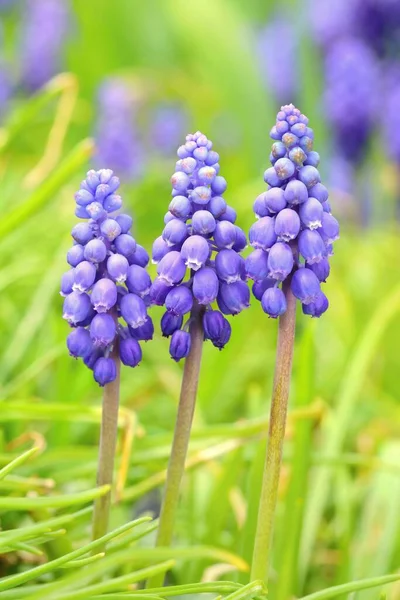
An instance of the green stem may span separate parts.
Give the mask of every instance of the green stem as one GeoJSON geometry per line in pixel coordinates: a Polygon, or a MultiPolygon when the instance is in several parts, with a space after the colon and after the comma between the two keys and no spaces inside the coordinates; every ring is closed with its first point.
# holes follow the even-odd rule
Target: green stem
{"type": "Polygon", "coordinates": [[[251,580],[261,580],[268,581],[268,569],[270,561],[269,557],[272,541],[274,515],[276,506],[284,437],[285,433],[287,410],[292,364],[295,330],[296,300],[291,291],[290,280],[284,283],[283,287],[287,302],[287,311],[280,317],[272,399],[271,404],[269,429],[267,450],[262,485],[254,547],[251,575],[251,580]]]}
{"type": "MultiPolygon", "coordinates": [[[[168,467],[163,501],[161,511],[156,546],[171,546],[174,524],[179,500],[180,488],[184,472],[196,400],[204,335],[202,323],[203,309],[195,304],[191,313],[189,333],[191,337],[191,350],[185,362],[177,416],[172,447],[168,467]]],[[[149,579],[147,587],[160,587],[163,583],[164,576],[160,573],[149,579]]]]}
{"type": "MultiPolygon", "coordinates": [[[[117,369],[117,377],[113,382],[106,384],[104,388],[98,461],[97,482],[98,486],[108,485],[112,486],[113,478],[115,453],[116,449],[118,425],[119,396],[120,384],[120,362],[118,344],[114,344],[110,357],[115,361],[117,369]]],[[[96,499],[94,506],[93,527],[92,536],[94,541],[106,534],[108,529],[111,498],[112,491],[110,486],[110,491],[106,494],[96,499]]],[[[95,552],[99,552],[98,547],[95,552]]]]}

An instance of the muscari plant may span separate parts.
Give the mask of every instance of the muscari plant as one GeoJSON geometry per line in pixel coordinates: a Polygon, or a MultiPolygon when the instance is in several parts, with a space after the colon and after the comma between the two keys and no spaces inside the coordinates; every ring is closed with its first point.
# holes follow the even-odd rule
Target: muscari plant
{"type": "MultiPolygon", "coordinates": [[[[116,193],[120,184],[119,178],[110,169],[90,170],[75,195],[76,205],[75,215],[84,220],[74,226],[71,233],[74,243],[67,254],[67,260],[71,268],[62,276],[61,293],[64,297],[63,318],[73,327],[66,341],[71,356],[82,359],[86,366],[93,370],[93,377],[99,385],[104,387],[102,424],[100,438],[97,484],[102,485],[112,483],[117,430],[119,395],[120,362],[129,367],[136,367],[141,361],[142,353],[139,341],[152,339],[153,333],[153,323],[147,312],[151,280],[146,270],[149,258],[145,249],[137,244],[131,233],[132,219],[128,214],[115,214],[122,206],[122,197],[116,193]]],[[[107,530],[110,501],[110,493],[98,499],[95,506],[93,532],[94,538],[102,537],[107,530]]]]}
{"type": "Polygon", "coordinates": [[[332,254],[332,244],[339,236],[339,226],[337,220],[332,216],[326,187],[322,184],[318,170],[319,156],[313,149],[314,132],[308,125],[308,118],[290,103],[281,107],[269,136],[274,140],[270,156],[271,167],[265,171],[264,178],[269,188],[255,199],[253,209],[258,220],[249,230],[249,241],[254,250],[246,260],[246,272],[249,279],[254,280],[253,294],[261,303],[263,310],[272,318],[280,317],[267,449],[255,540],[251,575],[253,579],[268,580],[269,553],[271,544],[286,421],[295,333],[296,309],[296,298],[301,302],[304,314],[319,318],[328,308],[328,301],[321,289],[321,283],[325,282],[329,274],[329,258],[332,254]]]}
{"type": "MultiPolygon", "coordinates": [[[[172,199],[164,219],[164,230],[153,244],[152,258],[157,267],[157,277],[153,282],[150,294],[152,303],[165,306],[166,310],[161,320],[161,329],[164,336],[171,338],[169,349],[172,358],[177,361],[186,358],[182,381],[176,424],[158,530],[157,545],[164,546],[171,543],[175,517],[195,406],[203,342],[209,339],[215,347],[222,349],[231,337],[231,326],[224,315],[236,315],[249,306],[250,293],[245,280],[245,264],[240,254],[247,245],[246,237],[241,228],[236,225],[236,211],[222,198],[228,183],[220,174],[219,155],[212,147],[212,142],[200,131],[186,136],[186,142],[177,149],[178,160],[171,179],[172,189],[172,199]]],[[[162,576],[158,575],[150,581],[150,585],[156,586],[162,583],[162,576]]]]}

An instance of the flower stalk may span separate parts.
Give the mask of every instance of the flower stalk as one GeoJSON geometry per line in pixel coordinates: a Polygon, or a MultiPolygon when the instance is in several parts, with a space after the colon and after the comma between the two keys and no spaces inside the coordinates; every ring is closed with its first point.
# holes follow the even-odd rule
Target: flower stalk
{"type": "MultiPolygon", "coordinates": [[[[113,480],[114,466],[118,428],[119,397],[120,389],[120,362],[118,344],[114,344],[110,357],[115,361],[117,372],[115,380],[105,385],[103,394],[102,415],[99,446],[97,478],[96,482],[99,487],[107,484],[112,486],[113,480]]],[[[96,499],[94,508],[92,539],[95,540],[103,536],[107,533],[108,529],[112,491],[110,490],[108,493],[96,499]]]]}
{"type": "Polygon", "coordinates": [[[279,319],[278,339],[270,417],[267,450],[262,485],[254,547],[251,574],[251,581],[258,579],[268,582],[268,568],[270,564],[270,554],[272,542],[274,518],[276,506],[282,457],[282,452],[285,433],[293,354],[295,331],[296,309],[296,300],[291,290],[289,278],[283,284],[283,291],[285,295],[287,304],[287,310],[279,319]]]}
{"type": "MultiPolygon", "coordinates": [[[[196,400],[204,336],[204,332],[202,323],[204,308],[195,303],[191,312],[189,331],[191,339],[191,347],[190,352],[186,359],[184,368],[177,416],[171,453],[169,463],[156,543],[156,547],[167,546],[171,544],[176,514],[179,501],[180,488],[184,472],[187,453],[196,400]]],[[[160,587],[163,583],[163,574],[158,574],[148,580],[148,587],[160,587]]]]}

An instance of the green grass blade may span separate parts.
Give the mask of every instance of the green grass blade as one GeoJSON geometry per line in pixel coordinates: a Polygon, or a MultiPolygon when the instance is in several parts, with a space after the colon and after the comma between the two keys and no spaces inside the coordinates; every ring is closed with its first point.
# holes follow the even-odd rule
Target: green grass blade
{"type": "Polygon", "coordinates": [[[72,494],[66,494],[58,496],[38,497],[0,497],[0,510],[7,511],[5,510],[20,511],[33,510],[47,508],[58,508],[67,507],[88,502],[105,494],[109,491],[110,486],[107,485],[92,489],[85,491],[72,494]]]}
{"type": "Polygon", "coordinates": [[[329,588],[310,594],[299,599],[300,600],[326,600],[330,598],[334,598],[343,594],[350,594],[359,591],[392,583],[400,580],[400,574],[395,575],[388,575],[351,582],[329,588]]]}
{"type": "Polygon", "coordinates": [[[0,480],[4,479],[4,478],[16,468],[28,460],[32,456],[38,452],[39,448],[37,446],[32,448],[13,460],[7,465],[0,470],[0,480]]]}

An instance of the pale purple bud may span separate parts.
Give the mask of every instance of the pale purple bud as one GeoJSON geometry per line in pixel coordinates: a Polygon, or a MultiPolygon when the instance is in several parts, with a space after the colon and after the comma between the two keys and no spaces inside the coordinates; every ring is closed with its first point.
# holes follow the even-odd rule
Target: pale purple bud
{"type": "Polygon", "coordinates": [[[169,337],[177,330],[181,328],[183,321],[183,315],[175,315],[168,311],[164,313],[164,314],[161,320],[161,329],[163,337],[169,337]]]}
{"type": "Polygon", "coordinates": [[[295,297],[299,299],[304,304],[310,304],[316,300],[320,291],[320,283],[314,272],[307,268],[299,268],[294,272],[291,283],[291,289],[295,297]]]}
{"type": "MultiPolygon", "coordinates": [[[[277,214],[275,221],[275,232],[277,236],[278,240],[288,242],[291,240],[296,238],[299,233],[301,225],[299,216],[296,211],[289,208],[285,208],[277,214]]],[[[305,206],[303,204],[301,207],[305,206]]]]}
{"type": "Polygon", "coordinates": [[[245,272],[243,259],[237,252],[232,249],[223,249],[218,252],[215,259],[215,264],[216,272],[220,280],[229,283],[241,280],[245,272]]]}
{"type": "Polygon", "coordinates": [[[232,248],[235,252],[240,252],[246,248],[247,246],[247,239],[245,234],[243,230],[239,227],[235,225],[236,235],[236,239],[234,244],[232,248]]]}
{"type": "Polygon", "coordinates": [[[120,306],[121,314],[124,319],[128,325],[134,329],[143,325],[146,321],[147,317],[147,313],[146,306],[144,302],[140,297],[135,294],[130,293],[123,296],[120,300],[120,306]]]}
{"type": "Polygon", "coordinates": [[[121,234],[121,230],[120,226],[116,220],[110,218],[106,218],[100,225],[100,230],[103,236],[107,238],[111,242],[121,234]]]}
{"type": "Polygon", "coordinates": [[[279,158],[274,165],[275,171],[280,180],[285,180],[294,175],[295,170],[295,166],[292,161],[288,158],[279,158]]]}
{"type": "Polygon", "coordinates": [[[138,295],[143,298],[149,294],[151,286],[151,280],[149,275],[145,268],[141,267],[137,265],[130,265],[127,274],[126,285],[130,293],[134,293],[138,295]]]}
{"type": "Polygon", "coordinates": [[[194,274],[193,283],[193,294],[200,305],[207,305],[215,301],[218,294],[219,286],[218,278],[214,270],[209,267],[203,267],[194,274]]]}
{"type": "Polygon", "coordinates": [[[78,244],[76,244],[69,249],[67,253],[67,261],[72,267],[76,267],[78,264],[84,260],[84,249],[82,245],[78,244]]]}
{"type": "Polygon", "coordinates": [[[171,202],[169,206],[169,210],[175,218],[181,219],[185,221],[191,216],[192,210],[192,204],[190,200],[185,196],[177,195],[179,196],[174,197],[171,202]]]}
{"type": "Polygon", "coordinates": [[[92,313],[92,308],[89,295],[85,293],[80,294],[80,293],[74,291],[65,297],[63,308],[63,318],[69,322],[70,324],[74,326],[83,322],[92,313]]]}
{"type": "Polygon", "coordinates": [[[91,302],[96,312],[100,313],[104,313],[108,311],[116,304],[117,300],[117,288],[114,282],[111,279],[103,278],[96,282],[93,288],[91,296],[91,302]]]}
{"type": "Polygon", "coordinates": [[[118,283],[122,283],[126,281],[127,274],[129,265],[128,261],[126,257],[120,254],[112,254],[107,261],[107,271],[111,278],[118,283]]]}
{"type": "Polygon", "coordinates": [[[261,218],[267,216],[271,216],[272,214],[267,205],[266,198],[267,192],[262,192],[256,199],[253,204],[253,210],[255,214],[258,218],[261,218]]]}
{"type": "Polygon", "coordinates": [[[300,206],[299,211],[300,218],[303,224],[307,227],[312,230],[321,227],[322,223],[323,207],[319,200],[313,197],[309,197],[307,201],[300,206]]]}
{"type": "Polygon", "coordinates": [[[269,167],[264,173],[264,181],[269,185],[272,187],[280,187],[283,183],[278,176],[276,172],[274,167],[269,167]]]}
{"type": "Polygon", "coordinates": [[[287,304],[285,296],[281,289],[277,287],[269,287],[264,293],[261,300],[262,309],[272,318],[276,318],[284,314],[287,308],[287,304]]]}
{"type": "Polygon", "coordinates": [[[129,264],[135,264],[144,268],[148,266],[149,260],[149,256],[146,250],[142,245],[136,244],[136,248],[134,254],[129,256],[129,264]]]}
{"type": "Polygon", "coordinates": [[[214,233],[214,240],[217,248],[221,249],[226,248],[231,249],[235,243],[237,234],[236,230],[236,226],[229,221],[219,221],[216,225],[214,233]]]}
{"type": "Polygon", "coordinates": [[[327,201],[328,199],[328,191],[326,187],[322,184],[318,183],[311,187],[308,191],[310,197],[315,197],[319,202],[323,203],[327,201]]]}
{"type": "Polygon", "coordinates": [[[158,264],[165,255],[171,250],[161,235],[154,241],[152,248],[152,264],[158,264]]]}
{"type": "Polygon", "coordinates": [[[328,258],[324,258],[317,263],[310,264],[306,262],[306,267],[312,270],[316,275],[320,282],[325,282],[329,276],[330,272],[330,266],[328,258]]]}
{"type": "Polygon", "coordinates": [[[302,255],[309,264],[319,263],[326,255],[326,250],[324,242],[318,231],[306,229],[300,233],[298,240],[298,246],[300,254],[302,255]]]}
{"type": "Polygon", "coordinates": [[[284,191],[280,188],[274,187],[269,190],[264,194],[266,208],[272,213],[277,213],[286,207],[286,200],[284,195],[284,191]]]}
{"type": "Polygon", "coordinates": [[[206,262],[210,254],[210,248],[208,242],[202,237],[198,235],[191,235],[183,244],[181,250],[181,256],[188,268],[196,271],[200,269],[206,262]]]}
{"type": "Polygon", "coordinates": [[[83,358],[87,356],[92,352],[93,348],[93,344],[89,332],[85,328],[81,327],[77,327],[76,329],[72,330],[69,334],[67,338],[67,345],[70,355],[76,358],[79,357],[83,358]]]}
{"type": "Polygon", "coordinates": [[[213,215],[215,219],[217,219],[223,214],[226,209],[227,205],[226,201],[220,196],[213,196],[210,201],[207,207],[207,210],[213,215]]]}
{"type": "Polygon", "coordinates": [[[104,209],[109,213],[115,212],[115,211],[119,210],[122,206],[122,199],[120,195],[116,194],[111,194],[106,197],[103,204],[104,209]]]}
{"type": "MultiPolygon", "coordinates": [[[[185,258],[187,259],[186,252],[184,256],[179,252],[175,251],[171,251],[163,257],[157,266],[158,279],[166,284],[170,286],[180,283],[184,277],[186,272],[185,258]]],[[[192,236],[186,240],[182,247],[182,253],[186,243],[191,247],[189,243],[195,238],[198,238],[207,244],[207,251],[209,246],[204,238],[199,238],[199,236],[192,236]]],[[[192,267],[190,262],[190,269],[192,267]]],[[[200,264],[197,268],[201,266],[200,264]]]]}
{"type": "Polygon", "coordinates": [[[187,313],[192,309],[193,303],[193,298],[191,290],[185,285],[180,285],[171,289],[167,295],[165,301],[165,306],[168,311],[175,315],[183,315],[187,313]]]}
{"type": "Polygon", "coordinates": [[[75,194],[75,200],[79,206],[86,206],[90,204],[94,201],[94,197],[92,193],[91,192],[84,189],[80,189],[75,194]]]}
{"type": "Polygon", "coordinates": [[[211,166],[205,166],[200,168],[197,175],[199,182],[203,185],[209,185],[213,182],[216,177],[216,170],[211,166]]]}
{"type": "Polygon", "coordinates": [[[160,305],[160,306],[164,304],[167,295],[171,289],[171,285],[167,284],[162,279],[156,278],[153,282],[151,287],[149,297],[150,295],[150,300],[152,304],[160,305]]]}
{"type": "Polygon", "coordinates": [[[215,219],[211,213],[207,210],[199,210],[194,213],[192,219],[192,225],[193,233],[206,236],[214,232],[216,227],[216,223],[215,219]]]}
{"type": "Polygon", "coordinates": [[[298,180],[289,181],[284,191],[284,198],[288,205],[293,206],[304,203],[308,198],[308,192],[307,188],[304,183],[298,180]]]}
{"type": "Polygon", "coordinates": [[[96,267],[91,263],[87,261],[81,261],[74,270],[74,282],[72,287],[74,291],[81,293],[89,290],[92,286],[95,280],[97,272],[96,267]]]}
{"type": "Polygon", "coordinates": [[[275,219],[270,217],[262,217],[252,225],[249,231],[249,239],[250,245],[257,249],[258,248],[265,250],[267,250],[273,246],[277,239],[275,231],[275,219]]]}
{"type": "Polygon", "coordinates": [[[277,242],[270,250],[268,256],[268,274],[269,278],[275,279],[278,281],[283,281],[291,272],[293,268],[294,262],[293,254],[292,250],[288,244],[281,242],[277,242]]]}
{"type": "Polygon", "coordinates": [[[129,259],[135,252],[136,248],[136,242],[134,238],[129,234],[120,234],[114,241],[115,248],[117,252],[123,255],[129,259]]]}
{"type": "Polygon", "coordinates": [[[116,334],[116,325],[113,317],[109,314],[104,313],[95,315],[90,324],[90,336],[95,346],[101,348],[105,348],[110,345],[114,341],[116,334]]]}
{"type": "Polygon", "coordinates": [[[86,218],[90,217],[91,218],[95,221],[99,221],[107,217],[107,213],[104,209],[102,204],[101,203],[96,201],[97,202],[93,202],[86,207],[86,215],[82,214],[83,215],[76,215],[82,218],[86,218]]]}
{"type": "Polygon", "coordinates": [[[74,240],[79,244],[84,245],[88,243],[89,241],[93,239],[93,231],[88,223],[78,223],[72,228],[71,234],[74,240]]]}
{"type": "Polygon", "coordinates": [[[66,296],[70,294],[73,290],[73,286],[75,278],[74,271],[74,269],[70,269],[70,270],[66,272],[62,275],[61,282],[60,292],[61,296],[66,296]]]}
{"type": "Polygon", "coordinates": [[[299,171],[299,180],[305,184],[308,189],[312,188],[314,186],[318,183],[320,183],[320,175],[317,169],[313,166],[307,166],[302,167],[299,171]]]}
{"type": "Polygon", "coordinates": [[[105,260],[107,253],[107,248],[103,241],[99,239],[93,239],[87,243],[84,249],[84,258],[88,261],[97,264],[102,262],[105,260]]]}
{"type": "Polygon", "coordinates": [[[339,224],[337,220],[330,214],[326,212],[323,212],[322,217],[322,227],[318,230],[323,240],[327,244],[331,244],[339,238],[339,224]]]}
{"type": "Polygon", "coordinates": [[[268,275],[268,253],[261,249],[257,249],[252,252],[245,260],[246,272],[247,277],[255,281],[259,281],[265,279],[268,275]]]}
{"type": "Polygon", "coordinates": [[[115,219],[119,225],[121,230],[121,233],[125,233],[124,234],[128,233],[132,226],[133,222],[133,220],[131,216],[126,214],[120,214],[115,217],[115,219]]]}
{"type": "Polygon", "coordinates": [[[173,188],[179,192],[184,194],[187,190],[190,184],[190,180],[187,174],[181,171],[174,173],[171,178],[171,183],[173,188]]]}
{"type": "Polygon", "coordinates": [[[274,287],[276,284],[276,280],[268,278],[265,279],[261,281],[257,281],[253,284],[252,289],[253,294],[257,300],[261,301],[263,295],[265,291],[271,287],[274,287]]]}
{"type": "Polygon", "coordinates": [[[211,197],[211,189],[205,186],[196,186],[190,193],[190,198],[193,203],[200,205],[207,205],[211,197]]]}
{"type": "Polygon", "coordinates": [[[166,243],[170,247],[182,244],[188,236],[188,231],[187,226],[184,222],[179,219],[174,218],[166,224],[162,234],[162,237],[166,243]]]}
{"type": "Polygon", "coordinates": [[[224,177],[217,175],[211,184],[211,188],[213,192],[213,194],[219,196],[223,194],[226,191],[227,187],[227,183],[224,177]]]}

